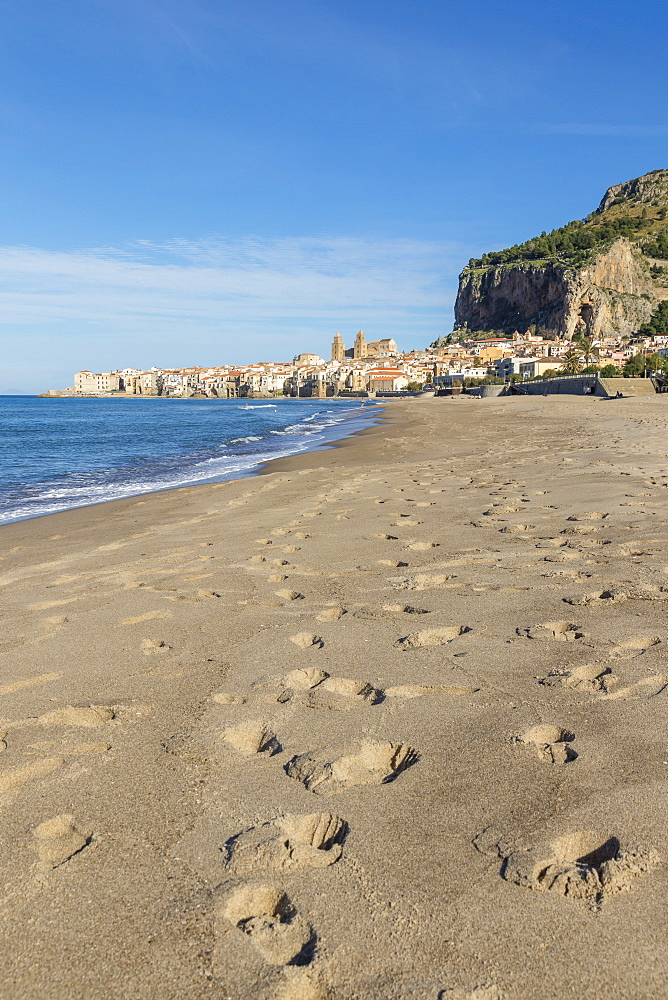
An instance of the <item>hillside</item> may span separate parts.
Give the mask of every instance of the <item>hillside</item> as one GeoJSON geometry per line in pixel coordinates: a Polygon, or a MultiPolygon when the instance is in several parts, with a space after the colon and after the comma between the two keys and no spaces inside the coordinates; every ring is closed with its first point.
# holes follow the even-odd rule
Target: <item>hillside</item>
{"type": "Polygon", "coordinates": [[[586,217],[512,247],[483,254],[481,258],[471,259],[461,275],[455,310],[455,332],[483,336],[492,332],[534,331],[546,337],[571,337],[577,332],[595,336],[631,334],[648,321],[661,300],[668,298],[668,170],[658,170],[608,189],[596,210],[586,217]]]}

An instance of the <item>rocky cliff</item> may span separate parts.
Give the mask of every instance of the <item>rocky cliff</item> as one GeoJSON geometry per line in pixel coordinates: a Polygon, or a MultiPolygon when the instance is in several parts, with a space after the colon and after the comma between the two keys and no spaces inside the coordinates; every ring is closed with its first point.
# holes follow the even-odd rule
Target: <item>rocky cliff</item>
{"type": "Polygon", "coordinates": [[[668,295],[668,170],[661,170],[608,189],[598,208],[584,220],[572,222],[562,228],[506,250],[491,252],[471,261],[461,274],[455,309],[455,330],[475,335],[532,331],[548,338],[571,337],[577,333],[595,337],[632,334],[649,319],[658,303],[668,295]]]}

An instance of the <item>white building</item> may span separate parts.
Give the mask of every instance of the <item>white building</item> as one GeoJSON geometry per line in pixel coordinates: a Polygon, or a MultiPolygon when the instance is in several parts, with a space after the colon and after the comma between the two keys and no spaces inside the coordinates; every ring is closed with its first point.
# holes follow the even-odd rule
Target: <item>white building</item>
{"type": "Polygon", "coordinates": [[[87,394],[104,394],[112,392],[118,392],[122,387],[120,373],[116,372],[108,373],[93,373],[89,371],[80,371],[75,374],[74,379],[74,388],[78,393],[87,394]]]}

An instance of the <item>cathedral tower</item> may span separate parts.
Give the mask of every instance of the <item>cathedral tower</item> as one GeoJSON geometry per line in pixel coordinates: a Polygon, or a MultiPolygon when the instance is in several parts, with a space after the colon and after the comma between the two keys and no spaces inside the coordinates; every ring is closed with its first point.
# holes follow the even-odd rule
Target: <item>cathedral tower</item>
{"type": "Polygon", "coordinates": [[[333,339],[331,350],[331,361],[343,361],[345,354],[345,345],[342,340],[340,333],[337,331],[333,339]]]}
{"type": "Polygon", "coordinates": [[[367,352],[366,340],[362,329],[356,334],[354,349],[354,358],[362,358],[366,356],[367,352]]]}

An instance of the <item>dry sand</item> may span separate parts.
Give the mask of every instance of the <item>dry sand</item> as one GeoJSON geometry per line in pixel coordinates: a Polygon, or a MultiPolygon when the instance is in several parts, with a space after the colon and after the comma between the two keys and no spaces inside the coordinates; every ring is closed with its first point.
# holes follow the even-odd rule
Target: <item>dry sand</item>
{"type": "Polygon", "coordinates": [[[668,399],[516,398],[484,401],[429,399],[388,404],[383,423],[328,451],[275,462],[260,477],[171,491],[7,525],[0,530],[5,623],[0,681],[0,764],[2,996],[16,1000],[437,1000],[632,1000],[668,997],[666,782],[668,778],[668,457],[666,446],[668,399]]]}

